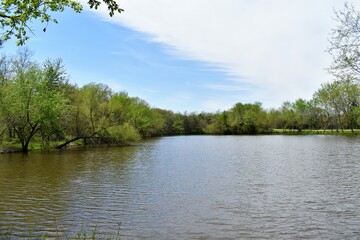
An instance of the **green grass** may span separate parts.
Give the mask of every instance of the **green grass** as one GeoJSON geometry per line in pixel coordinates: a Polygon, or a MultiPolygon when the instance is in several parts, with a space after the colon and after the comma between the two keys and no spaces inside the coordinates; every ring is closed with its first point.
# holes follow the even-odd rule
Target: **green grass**
{"type": "MultiPolygon", "coordinates": [[[[63,143],[65,141],[52,141],[48,143],[44,146],[41,141],[37,139],[35,139],[29,143],[28,149],[29,151],[50,150],[54,149],[59,145],[63,143]]],[[[0,142],[0,153],[4,153],[21,152],[22,147],[20,142],[16,139],[12,140],[14,141],[4,141],[0,142]]],[[[78,140],[74,142],[71,144],[79,146],[83,144],[82,140],[78,140]]]]}

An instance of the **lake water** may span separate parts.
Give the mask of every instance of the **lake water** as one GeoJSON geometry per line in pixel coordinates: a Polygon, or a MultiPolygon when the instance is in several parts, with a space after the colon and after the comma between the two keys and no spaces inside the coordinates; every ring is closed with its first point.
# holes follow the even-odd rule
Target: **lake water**
{"type": "Polygon", "coordinates": [[[138,146],[118,148],[75,149],[48,153],[32,152],[25,156],[21,154],[0,154],[0,239],[10,235],[16,238],[29,235],[30,230],[32,236],[57,236],[66,233],[73,236],[82,229],[89,232],[96,227],[99,237],[115,236],[120,223],[120,238],[125,239],[268,239],[311,238],[360,239],[360,138],[336,136],[181,136],[177,137],[166,137],[144,142],[138,146]]]}

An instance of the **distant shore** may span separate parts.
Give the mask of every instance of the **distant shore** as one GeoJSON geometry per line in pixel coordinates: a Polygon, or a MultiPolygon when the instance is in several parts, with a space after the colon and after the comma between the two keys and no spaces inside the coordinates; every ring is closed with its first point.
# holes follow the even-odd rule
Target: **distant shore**
{"type": "Polygon", "coordinates": [[[352,129],[354,130],[348,129],[337,129],[339,130],[333,129],[306,129],[302,130],[294,129],[272,129],[274,130],[270,133],[273,134],[277,134],[282,135],[280,134],[289,135],[359,135],[360,133],[360,129],[352,129]]]}

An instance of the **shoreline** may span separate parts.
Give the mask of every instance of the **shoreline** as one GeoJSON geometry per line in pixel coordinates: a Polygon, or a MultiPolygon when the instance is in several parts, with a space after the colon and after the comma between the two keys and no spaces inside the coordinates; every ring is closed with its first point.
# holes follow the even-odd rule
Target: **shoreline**
{"type": "MultiPolygon", "coordinates": [[[[268,132],[252,134],[201,134],[187,135],[192,136],[196,135],[201,136],[211,135],[218,136],[228,136],[255,135],[253,136],[260,135],[318,135],[323,135],[346,136],[356,136],[360,135],[360,129],[355,129],[352,131],[349,129],[340,130],[336,131],[335,129],[327,129],[324,131],[323,129],[317,130],[308,130],[308,129],[300,131],[296,129],[286,129],[288,130],[280,129],[273,129],[273,132],[268,132]]],[[[15,144],[14,145],[8,144],[0,145],[0,154],[22,153],[22,148],[15,144]]],[[[94,147],[120,147],[133,146],[138,144],[109,145],[84,145],[72,144],[60,150],[64,150],[71,148],[78,147],[90,148],[94,147]]],[[[29,152],[40,151],[51,151],[58,150],[60,149],[53,148],[45,149],[41,149],[41,147],[36,147],[32,149],[29,149],[29,152]]],[[[152,139],[150,138],[146,139],[143,139],[140,143],[145,140],[152,139]]],[[[153,138],[162,137],[167,137],[165,136],[158,136],[153,138]]],[[[177,136],[188,136],[186,135],[174,135],[177,136]]],[[[38,145],[35,142],[34,145],[38,145]]]]}

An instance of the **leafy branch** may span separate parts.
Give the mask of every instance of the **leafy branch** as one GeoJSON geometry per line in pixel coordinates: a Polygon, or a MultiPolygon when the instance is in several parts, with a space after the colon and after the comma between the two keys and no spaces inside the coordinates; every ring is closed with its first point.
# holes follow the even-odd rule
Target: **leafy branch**
{"type": "MultiPolygon", "coordinates": [[[[34,34],[29,24],[34,20],[38,20],[42,23],[46,23],[46,25],[43,29],[44,33],[46,31],[48,23],[51,22],[58,23],[57,19],[53,18],[51,14],[54,12],[63,12],[67,8],[73,9],[75,12],[79,13],[84,9],[80,2],[72,0],[23,0],[25,1],[17,0],[3,0],[0,4],[0,28],[4,31],[1,33],[0,46],[13,36],[17,39],[16,45],[24,45],[29,38],[28,32],[34,34]]],[[[125,10],[120,8],[115,0],[105,0],[101,1],[93,0],[88,0],[89,7],[93,9],[98,9],[102,2],[107,6],[110,16],[113,16],[116,12],[120,13],[125,10]]]]}

